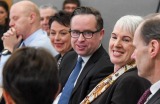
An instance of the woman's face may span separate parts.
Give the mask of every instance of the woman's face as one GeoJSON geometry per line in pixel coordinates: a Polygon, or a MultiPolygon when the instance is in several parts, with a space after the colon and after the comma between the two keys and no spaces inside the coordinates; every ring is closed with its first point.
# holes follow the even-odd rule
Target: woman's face
{"type": "Polygon", "coordinates": [[[119,26],[115,26],[111,35],[111,37],[109,43],[109,53],[111,61],[111,62],[117,65],[123,66],[124,65],[133,61],[133,59],[131,59],[131,56],[135,48],[134,47],[132,41],[133,43],[133,34],[131,34],[125,29],[123,29],[119,26]]]}
{"type": "Polygon", "coordinates": [[[5,23],[5,21],[8,16],[8,15],[5,9],[1,6],[0,7],[0,25],[4,25],[5,23]]]}
{"type": "Polygon", "coordinates": [[[57,21],[53,21],[51,25],[50,31],[50,35],[49,36],[53,45],[58,52],[62,55],[63,55],[71,49],[71,36],[69,32],[70,27],[67,27],[58,23],[57,21]]]}

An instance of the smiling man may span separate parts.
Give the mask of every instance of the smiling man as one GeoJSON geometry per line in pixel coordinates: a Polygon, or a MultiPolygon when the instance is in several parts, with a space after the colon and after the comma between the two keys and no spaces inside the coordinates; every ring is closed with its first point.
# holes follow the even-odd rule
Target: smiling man
{"type": "Polygon", "coordinates": [[[54,103],[59,100],[58,104],[79,104],[87,94],[91,91],[94,86],[106,76],[113,72],[113,65],[110,60],[109,56],[103,47],[101,43],[102,40],[104,35],[103,22],[100,12],[92,8],[86,7],[80,7],[76,9],[75,10],[72,15],[70,25],[71,27],[70,31],[71,35],[71,44],[74,50],[66,55],[61,63],[62,64],[60,69],[60,79],[62,86],[62,91],[59,95],[54,103]],[[79,59],[81,59],[81,62],[79,62],[79,59]],[[78,63],[77,61],[78,58],[78,63]]]}

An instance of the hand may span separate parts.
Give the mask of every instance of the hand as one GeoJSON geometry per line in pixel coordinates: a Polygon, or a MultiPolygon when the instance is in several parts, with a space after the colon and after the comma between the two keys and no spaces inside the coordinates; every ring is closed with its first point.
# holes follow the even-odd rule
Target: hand
{"type": "Polygon", "coordinates": [[[21,35],[17,36],[16,31],[14,28],[10,28],[6,33],[4,33],[2,38],[3,42],[4,49],[7,49],[12,52],[17,48],[20,43],[22,39],[22,36],[21,35]]]}

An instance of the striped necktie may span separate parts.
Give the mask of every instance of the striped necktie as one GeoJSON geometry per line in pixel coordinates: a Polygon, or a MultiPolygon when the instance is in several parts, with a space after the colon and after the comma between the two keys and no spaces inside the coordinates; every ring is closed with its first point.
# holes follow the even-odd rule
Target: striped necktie
{"type": "Polygon", "coordinates": [[[150,89],[147,89],[143,94],[139,100],[137,104],[144,104],[149,96],[150,94],[151,96],[151,93],[150,89]]]}

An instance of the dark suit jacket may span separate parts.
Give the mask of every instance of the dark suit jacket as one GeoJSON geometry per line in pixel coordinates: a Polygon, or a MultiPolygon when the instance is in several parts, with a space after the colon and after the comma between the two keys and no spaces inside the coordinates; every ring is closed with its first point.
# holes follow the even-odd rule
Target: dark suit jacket
{"type": "MultiPolygon", "coordinates": [[[[73,48],[71,49],[63,55],[61,62],[63,59],[66,55],[67,54],[71,51],[74,51],[73,48]]],[[[61,58],[61,54],[57,54],[55,57],[55,58],[57,61],[61,58]]]]}
{"type": "Polygon", "coordinates": [[[150,83],[150,82],[143,78],[140,78],[137,74],[137,70],[138,69],[134,68],[132,69],[131,69],[119,77],[112,85],[91,103],[92,104],[137,104],[137,103],[139,99],[147,88],[149,88],[151,84],[150,83]]]}
{"type": "Polygon", "coordinates": [[[160,88],[149,100],[147,103],[148,104],[160,104],[160,88]]]}
{"type": "MultiPolygon", "coordinates": [[[[113,65],[110,61],[110,60],[109,56],[103,47],[101,46],[90,58],[84,67],[82,72],[81,73],[73,90],[70,99],[69,104],[79,104],[92,89],[105,77],[112,73],[113,71],[113,65]]],[[[77,56],[76,52],[72,51],[66,55],[61,63],[62,64],[60,68],[60,80],[63,88],[70,74],[74,68],[77,60],[78,54],[77,56]]]]}

